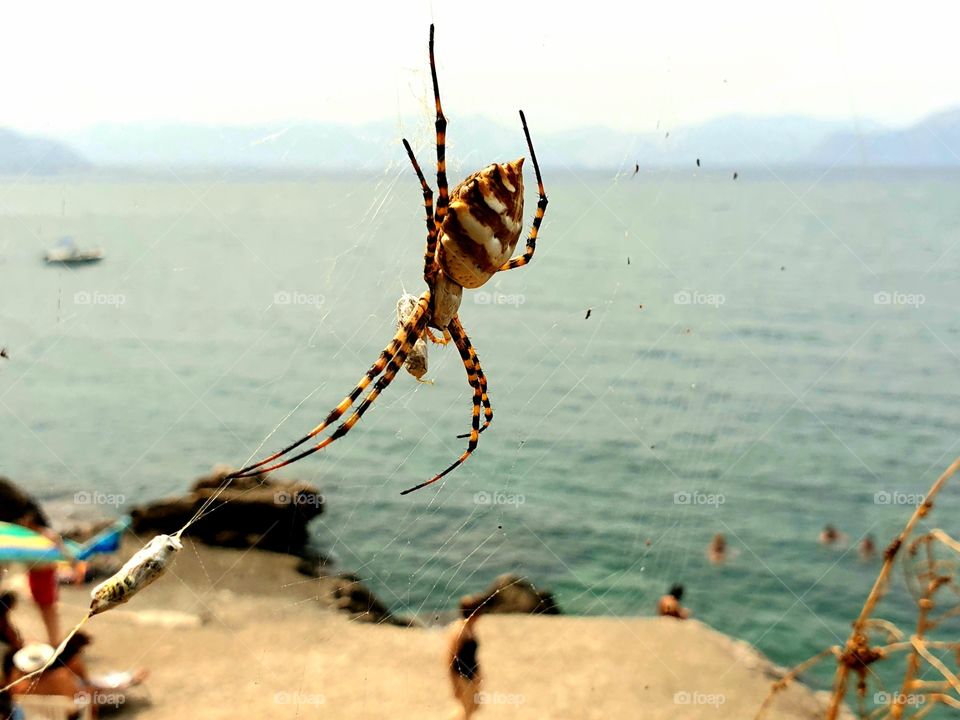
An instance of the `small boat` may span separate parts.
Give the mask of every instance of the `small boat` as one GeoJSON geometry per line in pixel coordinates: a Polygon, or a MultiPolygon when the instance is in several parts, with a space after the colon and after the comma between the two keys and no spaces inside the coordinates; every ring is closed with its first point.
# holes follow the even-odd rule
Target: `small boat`
{"type": "Polygon", "coordinates": [[[72,237],[63,237],[56,247],[46,252],[45,261],[49,264],[87,264],[101,261],[105,257],[101,248],[83,249],[77,247],[72,237]]]}

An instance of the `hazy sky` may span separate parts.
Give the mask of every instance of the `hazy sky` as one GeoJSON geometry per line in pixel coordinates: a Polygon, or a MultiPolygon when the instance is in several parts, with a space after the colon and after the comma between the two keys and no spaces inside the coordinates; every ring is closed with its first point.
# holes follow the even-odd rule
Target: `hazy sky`
{"type": "Polygon", "coordinates": [[[241,124],[275,120],[364,121],[424,113],[428,97],[426,43],[429,22],[437,23],[437,51],[444,105],[450,118],[479,114],[510,122],[521,105],[540,129],[560,129],[596,123],[638,132],[686,125],[724,114],[800,114],[843,119],[873,118],[898,125],[960,102],[955,48],[960,4],[802,1],[628,2],[525,3],[520,0],[292,3],[275,0],[262,3],[165,2],[161,3],[11,3],[4,6],[0,34],[0,125],[35,131],[69,130],[100,122],[160,120],[241,124]]]}

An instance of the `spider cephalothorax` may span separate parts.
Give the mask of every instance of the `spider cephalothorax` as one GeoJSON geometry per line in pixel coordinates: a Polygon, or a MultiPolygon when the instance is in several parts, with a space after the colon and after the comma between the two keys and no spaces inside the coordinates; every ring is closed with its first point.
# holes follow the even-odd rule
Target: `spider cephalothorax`
{"type": "Polygon", "coordinates": [[[465,461],[477,446],[480,433],[490,425],[493,415],[487,392],[487,382],[476,353],[458,317],[463,288],[479,288],[496,273],[528,264],[534,255],[537,236],[548,203],[524,114],[519,112],[537,182],[538,204],[523,255],[511,259],[522,232],[523,198],[522,158],[502,164],[492,164],[473,174],[448,191],[445,154],[446,120],[442,110],[434,56],[434,27],[430,26],[429,55],[436,110],[436,135],[438,199],[434,210],[432,192],[407,140],[402,140],[421,186],[426,216],[427,238],[424,260],[424,279],[428,288],[419,298],[403,296],[397,306],[400,327],[395,336],[350,394],[328,414],[324,421],[299,440],[264,459],[232,474],[230,478],[257,475],[277,469],[318,451],[348,433],[406,362],[408,370],[419,380],[426,371],[426,339],[443,344],[452,340],[461,356],[474,397],[471,428],[467,450],[443,472],[403,492],[405,494],[437,481],[465,461]],[[297,454],[278,460],[320,433],[344,416],[375,379],[374,386],[357,408],[329,437],[297,454]],[[437,338],[430,332],[430,326],[443,332],[444,338],[437,338]],[[481,409],[485,420],[480,426],[481,409]]]}

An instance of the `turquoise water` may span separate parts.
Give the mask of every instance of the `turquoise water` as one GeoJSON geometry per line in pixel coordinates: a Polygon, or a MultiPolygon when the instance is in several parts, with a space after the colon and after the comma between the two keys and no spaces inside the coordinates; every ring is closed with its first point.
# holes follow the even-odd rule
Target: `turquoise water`
{"type": "MultiPolygon", "coordinates": [[[[586,614],[648,614],[671,581],[683,581],[694,613],[723,631],[748,639],[780,663],[794,663],[843,638],[879,567],[847,552],[819,547],[815,536],[830,521],[849,535],[848,547],[869,531],[883,547],[912,509],[876,501],[875,493],[921,493],[960,450],[956,401],[960,343],[957,272],[960,261],[960,174],[779,172],[742,170],[736,183],[728,174],[661,173],[621,177],[548,172],[550,204],[535,262],[466,295],[460,314],[485,366],[496,417],[473,458],[441,485],[401,498],[398,492],[443,468],[461,452],[470,416],[470,395],[458,356],[450,349],[432,348],[429,386],[402,374],[349,436],[285,473],[320,484],[329,510],[316,528],[320,541],[394,607],[425,612],[446,609],[502,572],[517,571],[554,590],[565,611],[586,614]],[[709,565],[703,551],[715,532],[725,532],[738,557],[720,568],[709,565]]],[[[419,293],[423,235],[419,190],[403,167],[380,177],[256,182],[231,176],[130,182],[102,179],[6,182],[0,185],[0,340],[12,357],[0,367],[0,470],[46,499],[71,498],[77,490],[122,495],[126,505],[180,491],[216,463],[241,464],[298,403],[303,402],[263,449],[274,449],[313,426],[353,385],[394,333],[396,300],[404,288],[419,293]],[[106,262],[74,270],[45,267],[39,258],[58,235],[105,248],[106,262]]],[[[933,522],[953,531],[960,504],[955,486],[943,494],[933,522]]],[[[883,615],[909,626],[914,618],[900,579],[883,615]]]]}

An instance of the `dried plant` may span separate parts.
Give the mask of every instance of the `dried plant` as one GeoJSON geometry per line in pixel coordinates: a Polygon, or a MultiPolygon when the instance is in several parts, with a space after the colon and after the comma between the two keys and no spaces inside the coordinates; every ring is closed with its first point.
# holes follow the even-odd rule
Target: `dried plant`
{"type": "Polygon", "coordinates": [[[852,682],[855,686],[858,716],[863,720],[895,720],[924,718],[941,705],[960,710],[960,642],[935,638],[934,634],[945,620],[960,615],[960,579],[956,570],[960,559],[960,542],[939,528],[914,536],[918,523],[930,514],[936,496],[960,467],[959,457],[935,481],[902,530],[885,551],[881,569],[843,647],[831,646],[793,668],[773,684],[755,718],[762,720],[778,694],[802,673],[828,657],[834,657],[836,667],[832,692],[824,717],[828,720],[836,720],[842,709],[852,682]],[[899,558],[907,587],[917,607],[917,620],[910,636],[892,622],[874,616],[878,605],[889,589],[890,576],[899,558]],[[871,667],[876,662],[893,662],[902,657],[906,653],[903,681],[894,693],[887,690],[871,667]],[[868,703],[868,688],[872,684],[880,691],[868,703]],[[934,680],[923,679],[928,672],[934,675],[934,680]],[[872,639],[883,635],[882,643],[872,639]]]}

